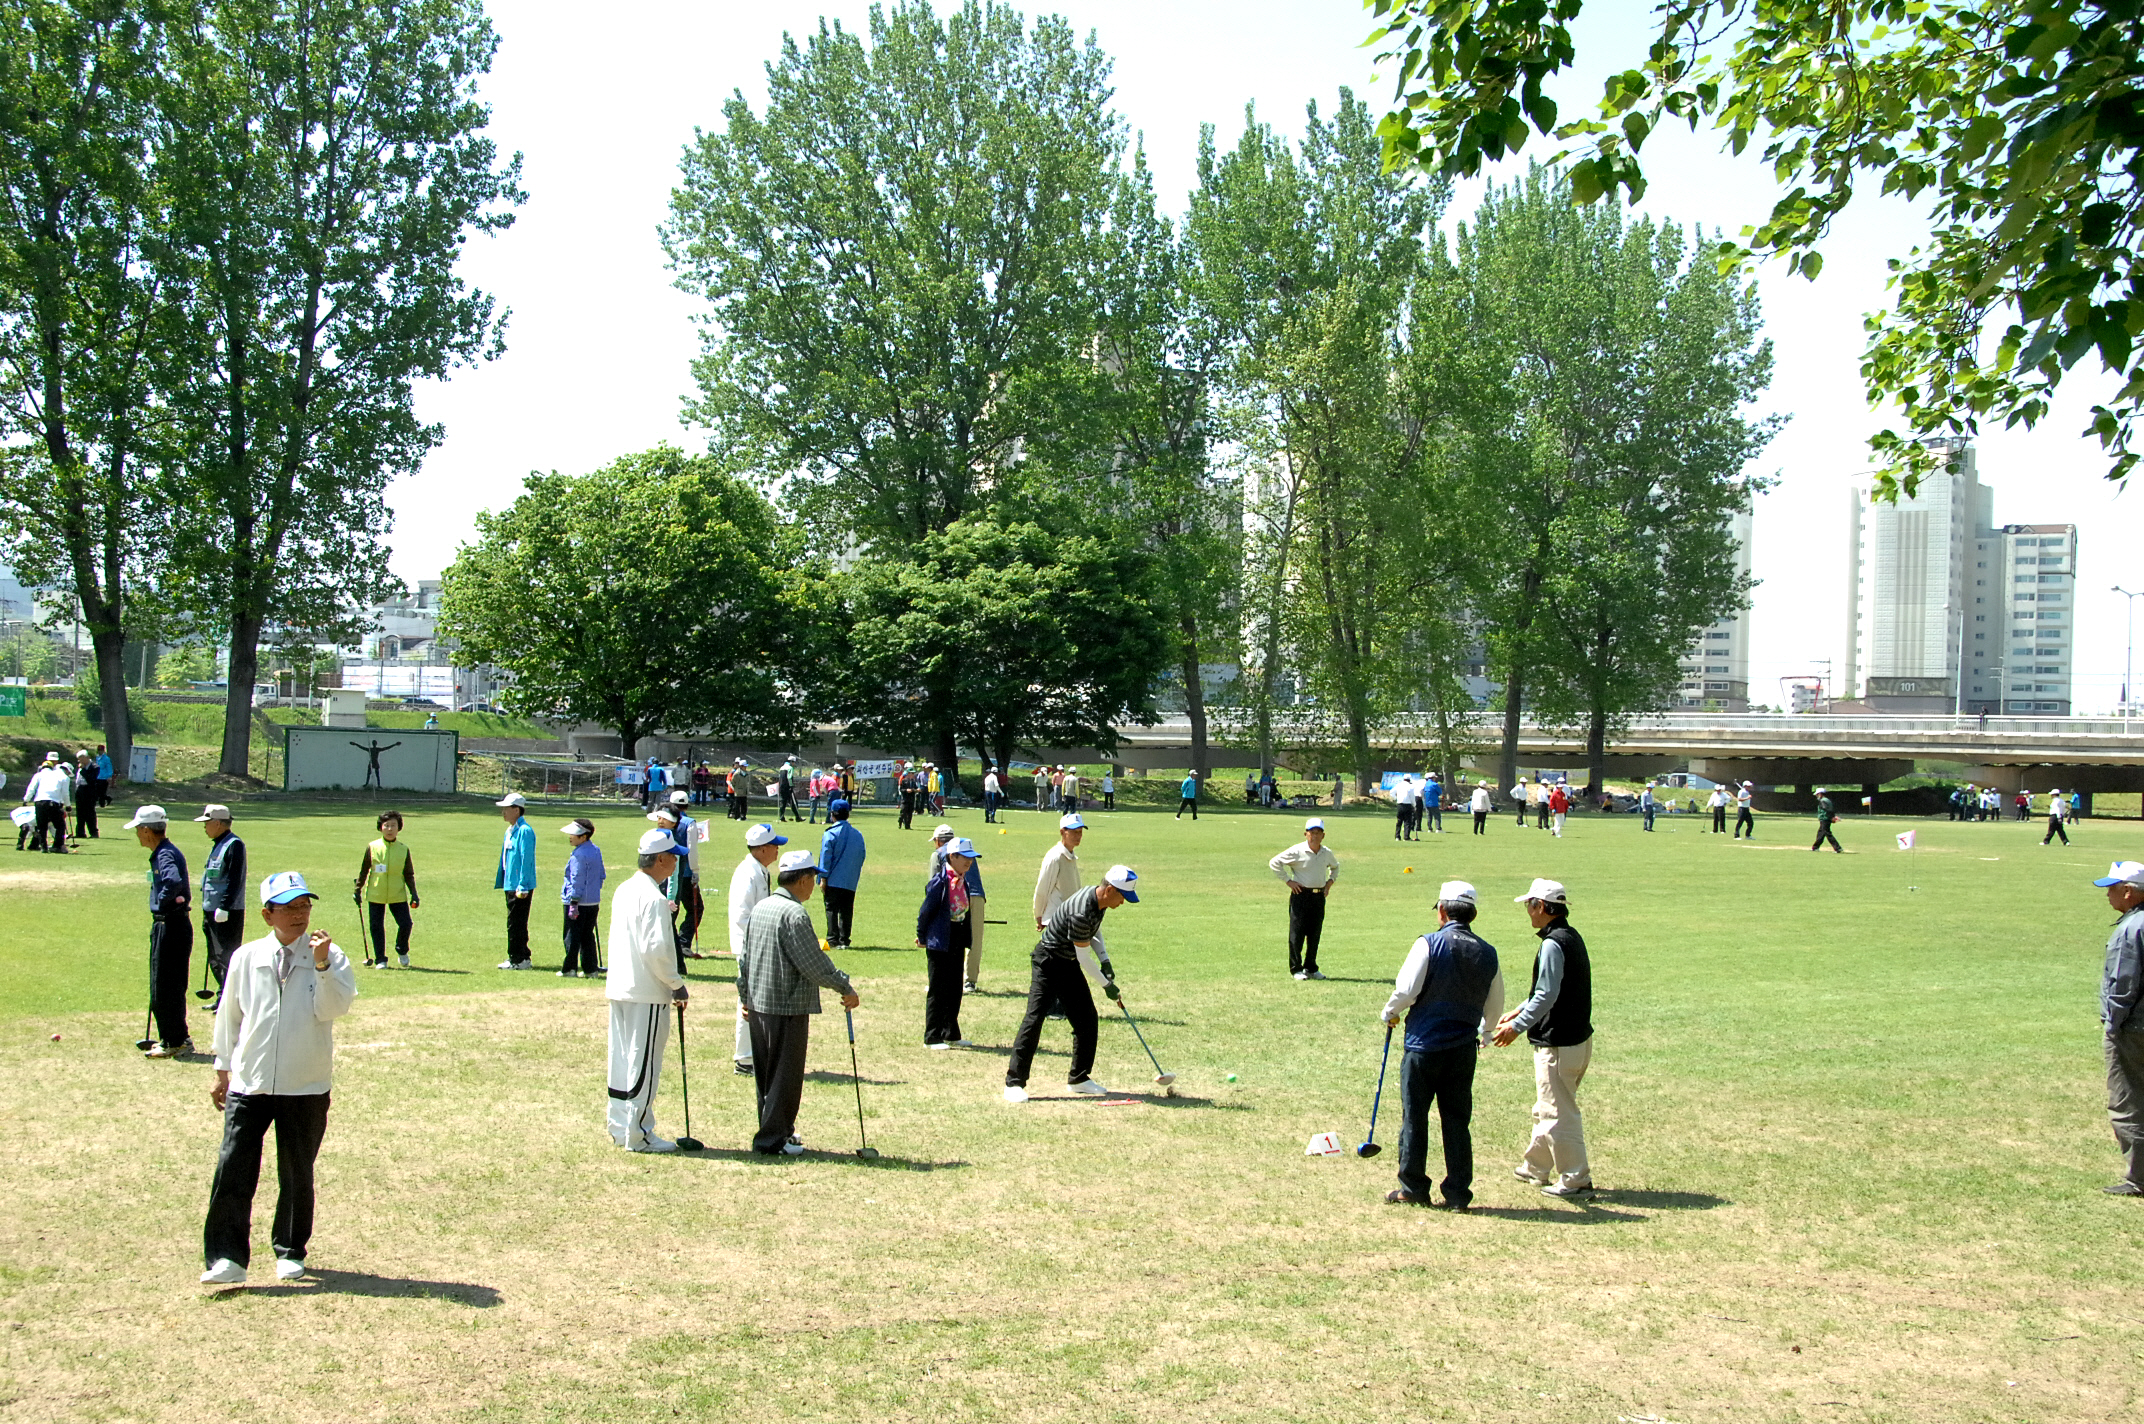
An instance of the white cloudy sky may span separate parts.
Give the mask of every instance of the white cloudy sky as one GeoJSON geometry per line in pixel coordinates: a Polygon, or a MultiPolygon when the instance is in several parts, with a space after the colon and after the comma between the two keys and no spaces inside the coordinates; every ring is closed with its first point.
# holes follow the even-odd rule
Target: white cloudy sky
{"type": "MultiPolygon", "coordinates": [[[[665,440],[692,446],[702,437],[678,421],[696,343],[692,301],[671,287],[657,238],[680,149],[697,125],[715,127],[731,90],[761,99],[764,67],[786,31],[806,33],[825,15],[861,29],[865,4],[631,0],[595,7],[544,0],[491,0],[502,48],[486,86],[501,147],[524,153],[528,202],[507,235],[471,245],[467,275],[513,310],[506,356],[421,393],[421,411],[449,432],[421,474],[393,488],[395,567],[407,580],[435,576],[470,532],[476,512],[510,503],[529,470],[579,471],[665,440]]],[[[1793,417],[1760,466],[1780,479],[1757,509],[1752,697],[1779,702],[1777,680],[1839,657],[1844,623],[1844,516],[1849,476],[1866,465],[1865,438],[1883,422],[1865,406],[1858,377],[1862,312],[1883,304],[1884,259],[1911,246],[1917,225],[1903,205],[1862,199],[1837,232],[1815,285],[1774,272],[1761,278],[1778,370],[1767,407],[1793,417]]],[[[1052,7],[1116,57],[1117,108],[1144,138],[1162,199],[1180,209],[1192,182],[1199,125],[1215,123],[1225,145],[1240,128],[1246,102],[1284,129],[1299,130],[1304,104],[1350,86],[1380,102],[1357,0],[1240,0],[1226,7],[1186,0],[1067,0],[1052,7]]],[[[2105,484],[2096,444],[2076,436],[2095,390],[2080,390],[2038,431],[1984,437],[1979,465],[2000,522],[2070,522],[2081,526],[2076,707],[2090,713],[2114,706],[2123,669],[2125,601],[2104,589],[2141,580],[2144,486],[2123,494],[2105,484]]],[[[1653,183],[1645,211],[1733,234],[1769,209],[1773,189],[1755,164],[1722,156],[1710,135],[1660,134],[1646,150],[1653,183]]],[[[1636,59],[1647,9],[1629,0],[1589,8],[1579,45],[1587,70],[1558,96],[1567,114],[1598,93],[1598,74],[1636,59]]]]}

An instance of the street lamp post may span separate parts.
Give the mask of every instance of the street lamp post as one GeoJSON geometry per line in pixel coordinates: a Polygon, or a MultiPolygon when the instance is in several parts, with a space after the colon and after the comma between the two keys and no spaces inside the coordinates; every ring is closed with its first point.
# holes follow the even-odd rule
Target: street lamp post
{"type": "Polygon", "coordinates": [[[2125,639],[2125,669],[2121,698],[2121,714],[2126,721],[2132,714],[2134,623],[2134,600],[2141,594],[2116,586],[2111,590],[2124,596],[2128,602],[2127,635],[2125,639]]]}

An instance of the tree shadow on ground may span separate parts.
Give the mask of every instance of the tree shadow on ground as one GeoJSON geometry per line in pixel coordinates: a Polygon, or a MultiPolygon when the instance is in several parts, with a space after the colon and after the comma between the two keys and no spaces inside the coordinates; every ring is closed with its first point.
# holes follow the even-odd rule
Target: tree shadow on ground
{"type": "Polygon", "coordinates": [[[464,1282],[448,1282],[401,1278],[322,1268],[308,1268],[308,1278],[288,1283],[256,1286],[219,1293],[223,1295],[292,1296],[327,1293],[380,1298],[438,1299],[479,1308],[494,1308],[503,1302],[502,1294],[493,1287],[464,1282]]]}

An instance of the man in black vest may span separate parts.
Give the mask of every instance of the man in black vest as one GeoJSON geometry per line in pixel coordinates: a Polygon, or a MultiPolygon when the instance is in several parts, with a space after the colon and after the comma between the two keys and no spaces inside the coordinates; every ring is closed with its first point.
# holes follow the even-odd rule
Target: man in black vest
{"type": "Polygon", "coordinates": [[[1437,906],[1439,929],[1415,941],[1395,980],[1395,989],[1381,1016],[1390,1028],[1404,1015],[1406,1024],[1401,1076],[1402,1124],[1399,1140],[1399,1188],[1388,1193],[1385,1201],[1467,1210],[1472,1199],[1473,1157],[1471,1130],[1472,1098],[1478,1048],[1503,1009],[1503,982],[1495,949],[1470,929],[1478,906],[1473,885],[1451,880],[1440,888],[1437,906]],[[1427,1116],[1432,1100],[1439,1111],[1445,1166],[1441,1202],[1433,1201],[1426,1172],[1427,1116]]]}
{"type": "Polygon", "coordinates": [[[1589,1065],[1592,1044],[1590,963],[1583,938],[1568,924],[1567,890],[1561,883],[1539,878],[1515,902],[1523,904],[1542,943],[1535,961],[1530,998],[1499,1021],[1493,1040],[1498,1047],[1508,1046],[1524,1031],[1534,1049],[1537,1090],[1532,1138],[1515,1175],[1523,1181],[1540,1185],[1545,1195],[1584,1198],[1594,1191],[1576,1093],[1589,1065]]]}
{"type": "Polygon", "coordinates": [[[245,845],[232,831],[232,813],[228,806],[210,803],[194,821],[203,824],[211,844],[200,887],[201,930],[210,968],[218,985],[218,1008],[230,958],[243,940],[248,874],[245,845]]]}

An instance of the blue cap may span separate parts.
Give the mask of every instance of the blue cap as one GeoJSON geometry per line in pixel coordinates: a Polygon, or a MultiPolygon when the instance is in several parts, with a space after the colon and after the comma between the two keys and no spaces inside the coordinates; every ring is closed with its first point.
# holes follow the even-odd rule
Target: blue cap
{"type": "Polygon", "coordinates": [[[850,810],[850,804],[846,799],[836,798],[829,803],[829,813],[846,815],[850,810]]]}
{"type": "Polygon", "coordinates": [[[302,874],[293,871],[271,873],[262,883],[261,896],[263,905],[276,904],[285,904],[300,898],[319,898],[309,888],[302,874]]]}

